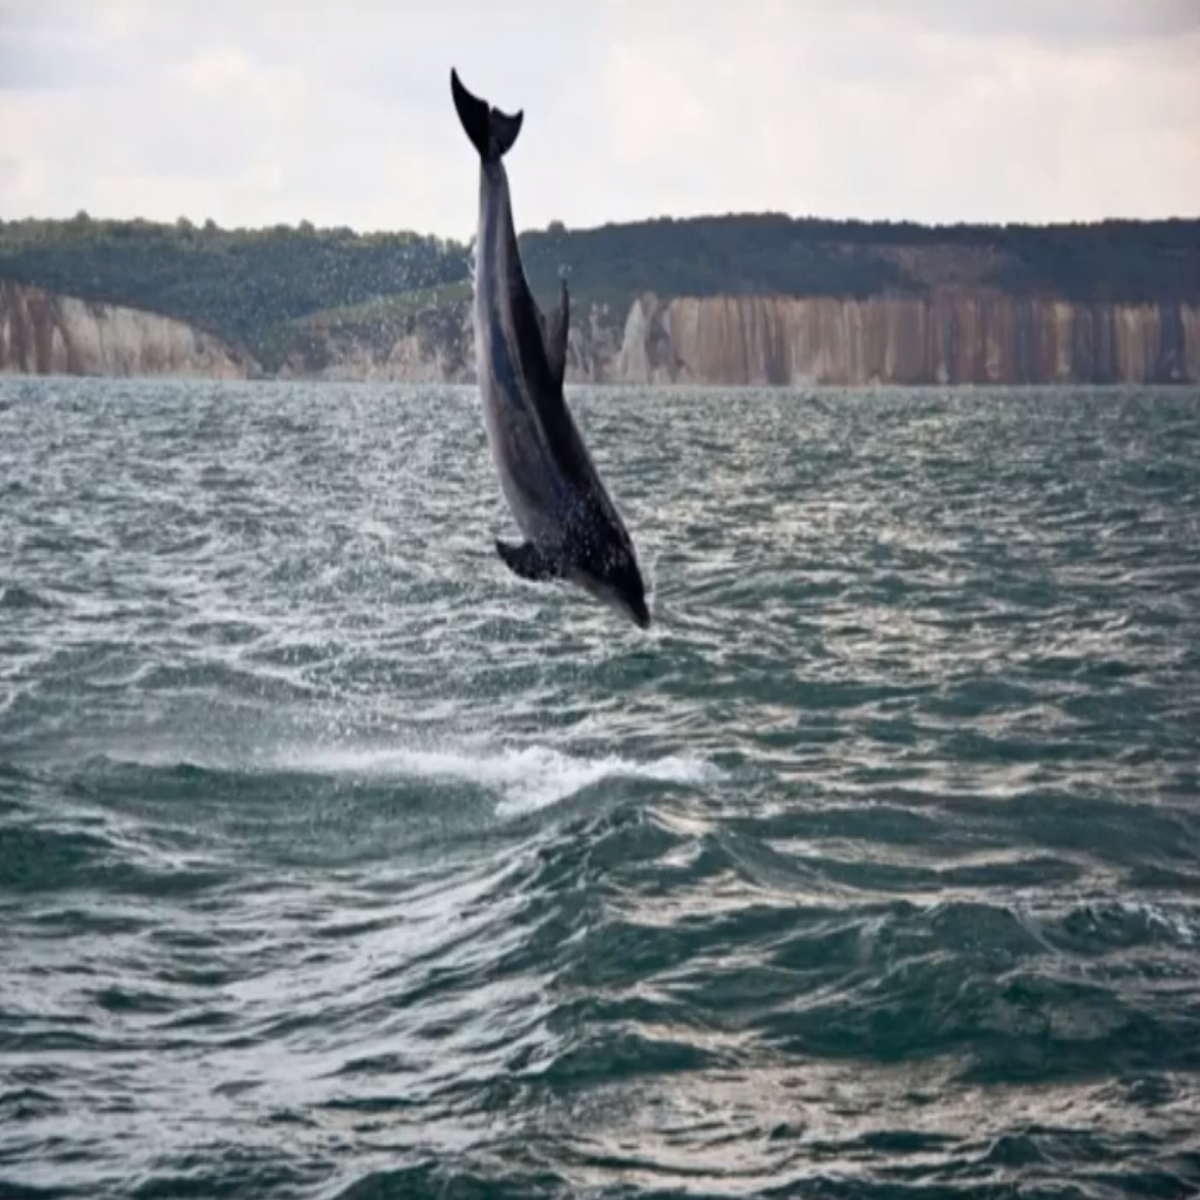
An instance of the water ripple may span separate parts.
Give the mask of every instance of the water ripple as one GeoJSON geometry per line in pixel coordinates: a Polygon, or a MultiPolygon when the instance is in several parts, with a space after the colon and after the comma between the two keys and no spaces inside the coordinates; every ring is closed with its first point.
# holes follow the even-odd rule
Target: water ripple
{"type": "Polygon", "coordinates": [[[507,525],[470,389],[11,380],[0,383],[0,1190],[13,1197],[297,1196],[361,1200],[393,1195],[933,1197],[1195,1195],[1200,1179],[1200,397],[1191,392],[579,393],[576,410],[636,534],[653,586],[657,626],[644,636],[576,593],[517,582],[490,549],[507,525]]]}

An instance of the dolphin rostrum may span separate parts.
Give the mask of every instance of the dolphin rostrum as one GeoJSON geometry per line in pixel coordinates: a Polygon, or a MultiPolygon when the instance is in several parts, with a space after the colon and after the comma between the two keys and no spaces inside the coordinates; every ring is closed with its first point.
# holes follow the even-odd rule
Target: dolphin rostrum
{"type": "Polygon", "coordinates": [[[561,279],[558,307],[548,318],[541,313],[528,287],[516,239],[504,155],[513,147],[522,126],[523,110],[508,116],[467,91],[452,68],[451,81],[453,101],[464,130],[480,157],[480,199],[475,251],[474,306],[476,358],[488,440],[506,502],[526,541],[516,544],[495,540],[500,558],[519,577],[533,581],[563,579],[630,617],[643,630],[651,624],[643,580],[630,535],[604,486],[565,401],[564,386],[570,301],[565,277],[561,279]]]}

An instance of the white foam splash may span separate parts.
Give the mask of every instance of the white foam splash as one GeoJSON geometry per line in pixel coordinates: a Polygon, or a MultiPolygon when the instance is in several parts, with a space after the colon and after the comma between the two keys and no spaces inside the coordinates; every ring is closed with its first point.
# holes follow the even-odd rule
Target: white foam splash
{"type": "Polygon", "coordinates": [[[318,748],[305,750],[289,757],[287,766],[320,773],[339,773],[463,782],[500,794],[496,815],[510,817],[536,811],[564,800],[586,788],[608,779],[634,779],[685,785],[701,785],[723,777],[719,769],[704,760],[685,756],[667,756],[643,763],[613,754],[597,757],[575,756],[542,745],[523,748],[456,748],[436,749],[404,748],[318,748]]]}
{"type": "Polygon", "coordinates": [[[1119,904],[1125,912],[1144,917],[1150,925],[1166,930],[1175,940],[1190,945],[1195,944],[1200,936],[1200,911],[1192,909],[1170,909],[1151,903],[1140,904],[1126,901],[1119,904]]]}

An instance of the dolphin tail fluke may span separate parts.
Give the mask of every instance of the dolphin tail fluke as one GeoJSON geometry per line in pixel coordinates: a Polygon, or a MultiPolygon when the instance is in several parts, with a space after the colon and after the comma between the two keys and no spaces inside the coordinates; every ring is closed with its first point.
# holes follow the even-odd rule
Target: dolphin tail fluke
{"type": "Polygon", "coordinates": [[[498,554],[511,571],[519,577],[532,582],[541,582],[561,578],[562,572],[559,565],[536,548],[532,543],[512,544],[496,539],[495,543],[498,554]]]}
{"type": "Polygon", "coordinates": [[[484,162],[498,161],[509,151],[517,139],[523,122],[523,110],[512,114],[505,114],[469,92],[458,77],[456,70],[452,68],[451,75],[452,93],[457,113],[464,130],[484,162]]]}

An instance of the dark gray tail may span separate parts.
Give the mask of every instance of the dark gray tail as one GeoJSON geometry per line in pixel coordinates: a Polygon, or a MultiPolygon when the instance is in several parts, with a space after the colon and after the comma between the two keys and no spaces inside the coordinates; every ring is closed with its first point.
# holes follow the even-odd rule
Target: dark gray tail
{"type": "Polygon", "coordinates": [[[523,122],[523,111],[510,115],[489,106],[487,102],[471,94],[462,84],[455,69],[451,68],[451,81],[453,98],[462,126],[484,162],[498,161],[510,150],[517,138],[523,122]]]}

